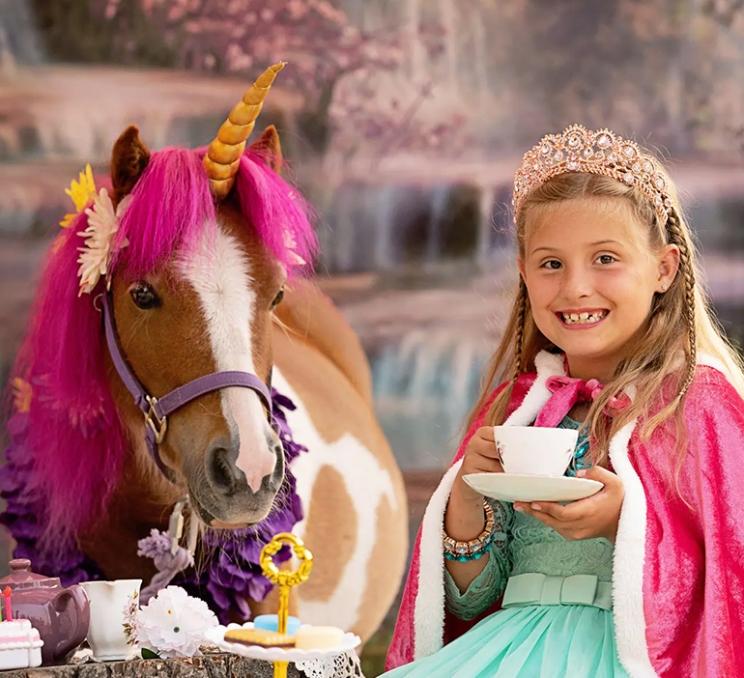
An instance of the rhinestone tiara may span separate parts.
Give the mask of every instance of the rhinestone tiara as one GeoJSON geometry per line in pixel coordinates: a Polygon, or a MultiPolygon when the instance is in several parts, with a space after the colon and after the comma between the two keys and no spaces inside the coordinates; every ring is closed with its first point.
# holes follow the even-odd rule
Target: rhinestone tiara
{"type": "Polygon", "coordinates": [[[515,174],[512,204],[516,218],[525,199],[532,191],[552,178],[565,173],[577,172],[588,173],[611,177],[630,186],[638,186],[653,207],[660,224],[666,224],[673,203],[667,191],[667,182],[661,165],[654,157],[646,153],[634,142],[619,136],[607,129],[592,131],[578,124],[573,124],[559,134],[549,134],[543,137],[538,144],[524,154],[521,165],[515,174]]]}

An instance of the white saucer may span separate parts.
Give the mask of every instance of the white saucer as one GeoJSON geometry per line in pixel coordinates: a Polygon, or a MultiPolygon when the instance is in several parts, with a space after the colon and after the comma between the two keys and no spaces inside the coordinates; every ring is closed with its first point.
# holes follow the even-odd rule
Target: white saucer
{"type": "Polygon", "coordinates": [[[204,636],[206,640],[224,651],[239,655],[244,657],[268,661],[304,662],[331,657],[351,651],[360,645],[361,641],[357,635],[349,632],[345,633],[339,645],[335,647],[325,649],[307,650],[292,648],[284,648],[266,647],[229,642],[224,640],[224,634],[227,629],[250,628],[254,626],[252,622],[248,622],[242,625],[232,623],[227,626],[220,626],[212,627],[206,630],[204,636]]]}
{"type": "Polygon", "coordinates": [[[516,501],[528,502],[533,501],[552,501],[561,502],[572,501],[588,497],[602,489],[603,484],[591,479],[560,476],[555,476],[497,473],[484,473],[469,473],[462,477],[468,485],[481,494],[499,500],[511,502],[516,501]]]}

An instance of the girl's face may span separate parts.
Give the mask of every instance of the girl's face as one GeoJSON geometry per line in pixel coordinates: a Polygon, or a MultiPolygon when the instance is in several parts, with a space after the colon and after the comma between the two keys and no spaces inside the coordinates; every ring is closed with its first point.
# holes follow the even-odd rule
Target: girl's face
{"type": "Polygon", "coordinates": [[[672,284],[679,265],[679,249],[673,245],[667,245],[658,253],[651,248],[647,227],[638,221],[626,200],[618,198],[583,198],[558,202],[532,210],[527,216],[523,259],[519,259],[519,268],[527,288],[533,317],[539,330],[566,354],[571,376],[611,380],[617,365],[631,347],[633,338],[641,331],[649,317],[654,293],[663,292],[672,284]]]}

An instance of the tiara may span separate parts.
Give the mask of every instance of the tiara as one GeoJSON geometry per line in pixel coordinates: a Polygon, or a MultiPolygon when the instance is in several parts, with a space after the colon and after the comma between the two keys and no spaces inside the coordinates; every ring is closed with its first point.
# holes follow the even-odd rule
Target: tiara
{"type": "Polygon", "coordinates": [[[543,137],[538,144],[524,154],[521,165],[515,174],[512,206],[516,217],[525,199],[532,191],[552,178],[565,173],[580,172],[595,174],[614,178],[629,186],[637,186],[648,199],[653,207],[660,224],[666,224],[673,204],[669,195],[666,191],[667,183],[662,167],[656,159],[643,151],[635,142],[623,138],[607,129],[591,131],[578,124],[567,127],[561,134],[549,134],[543,137]]]}

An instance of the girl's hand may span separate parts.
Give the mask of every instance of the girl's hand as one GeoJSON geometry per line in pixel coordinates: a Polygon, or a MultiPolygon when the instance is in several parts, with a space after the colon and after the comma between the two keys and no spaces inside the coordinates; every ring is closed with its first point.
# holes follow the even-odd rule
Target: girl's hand
{"type": "Polygon", "coordinates": [[[553,502],[514,502],[514,508],[531,516],[555,530],[566,539],[577,540],[603,537],[613,542],[616,536],[620,512],[624,496],[623,483],[617,475],[600,466],[595,466],[576,475],[604,483],[604,488],[593,496],[564,505],[553,502]]]}
{"type": "Polygon", "coordinates": [[[483,472],[503,472],[500,457],[495,445],[493,427],[489,426],[479,428],[469,441],[464,453],[462,465],[458,473],[455,485],[462,497],[474,501],[482,501],[482,496],[465,483],[462,479],[464,474],[483,472]]]}

